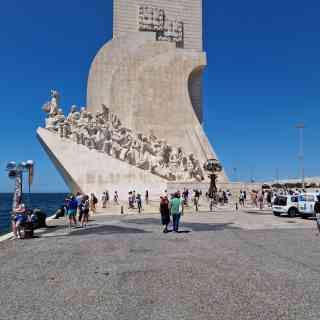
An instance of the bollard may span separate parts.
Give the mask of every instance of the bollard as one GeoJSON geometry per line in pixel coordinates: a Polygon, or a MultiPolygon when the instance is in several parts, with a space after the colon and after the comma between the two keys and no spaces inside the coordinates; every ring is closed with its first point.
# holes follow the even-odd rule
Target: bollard
{"type": "Polygon", "coordinates": [[[122,204],[121,209],[121,215],[125,214],[124,213],[124,208],[122,204]]]}

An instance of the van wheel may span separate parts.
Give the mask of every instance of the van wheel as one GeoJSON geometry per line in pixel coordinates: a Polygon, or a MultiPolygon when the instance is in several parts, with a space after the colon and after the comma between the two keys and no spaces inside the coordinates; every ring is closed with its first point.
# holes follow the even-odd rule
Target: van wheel
{"type": "Polygon", "coordinates": [[[280,215],[280,213],[278,212],[273,212],[274,216],[275,216],[279,217],[280,215]]]}
{"type": "Polygon", "coordinates": [[[293,218],[297,216],[298,214],[298,210],[295,208],[290,208],[288,212],[289,217],[293,218]]]}

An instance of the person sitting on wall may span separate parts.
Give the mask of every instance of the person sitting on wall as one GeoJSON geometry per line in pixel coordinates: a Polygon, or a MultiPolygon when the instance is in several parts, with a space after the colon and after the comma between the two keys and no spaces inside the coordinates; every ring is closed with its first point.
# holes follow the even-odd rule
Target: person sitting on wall
{"type": "Polygon", "coordinates": [[[21,231],[25,226],[29,219],[28,215],[26,213],[26,209],[24,204],[20,204],[18,208],[15,210],[16,214],[15,221],[15,228],[18,239],[22,239],[21,231]]]}

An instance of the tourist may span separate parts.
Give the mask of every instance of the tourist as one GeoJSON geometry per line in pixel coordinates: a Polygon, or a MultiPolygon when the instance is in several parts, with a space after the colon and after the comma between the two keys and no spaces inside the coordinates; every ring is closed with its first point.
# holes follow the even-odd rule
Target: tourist
{"type": "Polygon", "coordinates": [[[72,195],[69,197],[69,201],[67,203],[67,215],[69,222],[69,229],[70,231],[73,223],[76,228],[77,223],[76,220],[76,215],[78,206],[76,198],[75,199],[74,195],[72,195]]]}
{"type": "Polygon", "coordinates": [[[243,191],[244,195],[244,206],[246,206],[247,194],[245,190],[243,191]]]}
{"type": "Polygon", "coordinates": [[[90,201],[90,210],[94,216],[95,212],[96,214],[96,206],[98,202],[98,200],[93,192],[92,194],[91,192],[90,201]]]}
{"type": "Polygon", "coordinates": [[[178,232],[179,228],[179,224],[181,216],[182,214],[183,216],[183,202],[180,197],[180,193],[178,191],[174,196],[170,203],[170,208],[173,221],[173,230],[174,232],[178,232]]]}
{"type": "Polygon", "coordinates": [[[16,235],[18,239],[22,239],[21,232],[21,231],[24,226],[28,221],[28,217],[26,213],[25,205],[24,204],[20,204],[18,208],[16,209],[15,214],[16,212],[15,219],[15,226],[14,231],[15,229],[15,235],[16,235]]]}
{"type": "Polygon", "coordinates": [[[223,204],[227,204],[228,203],[228,199],[226,191],[223,191],[223,204]]]}
{"type": "Polygon", "coordinates": [[[106,208],[107,202],[106,192],[103,192],[101,196],[101,200],[102,208],[106,208]]]}
{"type": "Polygon", "coordinates": [[[80,206],[81,206],[82,217],[81,224],[82,229],[84,227],[85,229],[88,223],[89,217],[89,215],[90,204],[89,197],[87,195],[84,195],[80,206]]]}
{"type": "Polygon", "coordinates": [[[82,217],[82,216],[81,212],[80,207],[82,201],[83,195],[79,192],[77,192],[76,197],[77,204],[78,220],[80,224],[82,217]]]}
{"type": "Polygon", "coordinates": [[[142,197],[140,193],[138,193],[136,199],[137,206],[138,208],[138,212],[141,213],[142,209],[142,197]]]}
{"type": "Polygon", "coordinates": [[[110,198],[109,192],[107,189],[105,193],[106,195],[106,206],[108,206],[110,198]]]}
{"type": "Polygon", "coordinates": [[[136,202],[136,194],[135,189],[132,193],[132,197],[133,205],[133,207],[136,202]]]}
{"type": "Polygon", "coordinates": [[[259,208],[261,210],[263,210],[264,204],[264,194],[262,190],[260,190],[257,195],[257,199],[259,208]]]}
{"type": "Polygon", "coordinates": [[[223,193],[224,192],[220,189],[218,192],[218,200],[220,205],[223,205],[224,198],[223,193]]]}
{"type": "Polygon", "coordinates": [[[272,207],[272,191],[268,191],[267,193],[266,202],[267,200],[268,207],[272,207]]]}
{"type": "Polygon", "coordinates": [[[184,189],[183,193],[182,197],[183,195],[184,205],[187,206],[188,206],[188,201],[189,193],[188,189],[184,189]]]}
{"type": "Polygon", "coordinates": [[[160,206],[161,222],[164,227],[163,232],[163,233],[167,233],[168,231],[168,226],[170,223],[170,216],[169,201],[167,197],[165,196],[161,196],[160,199],[160,206]]]}
{"type": "Polygon", "coordinates": [[[118,199],[119,201],[119,196],[117,191],[115,191],[114,194],[114,199],[113,199],[115,204],[119,204],[118,199]]]}
{"type": "Polygon", "coordinates": [[[244,192],[241,190],[240,189],[239,202],[240,206],[242,209],[245,205],[244,201],[246,201],[244,199],[245,195],[244,197],[244,192]]]}
{"type": "Polygon", "coordinates": [[[149,202],[149,192],[150,191],[146,190],[145,195],[145,202],[148,206],[149,202]]]}
{"type": "Polygon", "coordinates": [[[133,194],[131,190],[128,194],[128,208],[130,209],[134,209],[133,194]]]}
{"type": "Polygon", "coordinates": [[[196,212],[198,212],[199,208],[199,204],[200,194],[199,190],[194,190],[194,204],[196,212]]]}
{"type": "Polygon", "coordinates": [[[254,189],[251,194],[251,200],[254,207],[258,207],[257,198],[257,193],[254,189]]]}
{"type": "Polygon", "coordinates": [[[215,202],[215,193],[213,192],[207,192],[206,195],[207,199],[209,202],[209,211],[212,212],[214,208],[215,202]]]}
{"type": "Polygon", "coordinates": [[[318,231],[317,236],[319,236],[320,234],[320,197],[318,194],[317,198],[317,202],[316,200],[314,207],[314,211],[316,216],[316,220],[318,231]]]}

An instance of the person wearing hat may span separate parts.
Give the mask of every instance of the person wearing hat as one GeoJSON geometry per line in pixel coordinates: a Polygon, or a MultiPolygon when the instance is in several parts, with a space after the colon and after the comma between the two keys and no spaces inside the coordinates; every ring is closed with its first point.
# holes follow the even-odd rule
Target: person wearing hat
{"type": "Polygon", "coordinates": [[[28,220],[28,217],[26,213],[26,209],[24,204],[21,204],[16,208],[15,213],[16,213],[15,220],[15,228],[18,239],[21,239],[21,230],[28,220]]]}
{"type": "Polygon", "coordinates": [[[164,227],[163,232],[163,233],[167,233],[168,231],[168,226],[170,223],[170,216],[169,201],[167,197],[165,196],[160,196],[160,206],[161,222],[164,227]]]}

